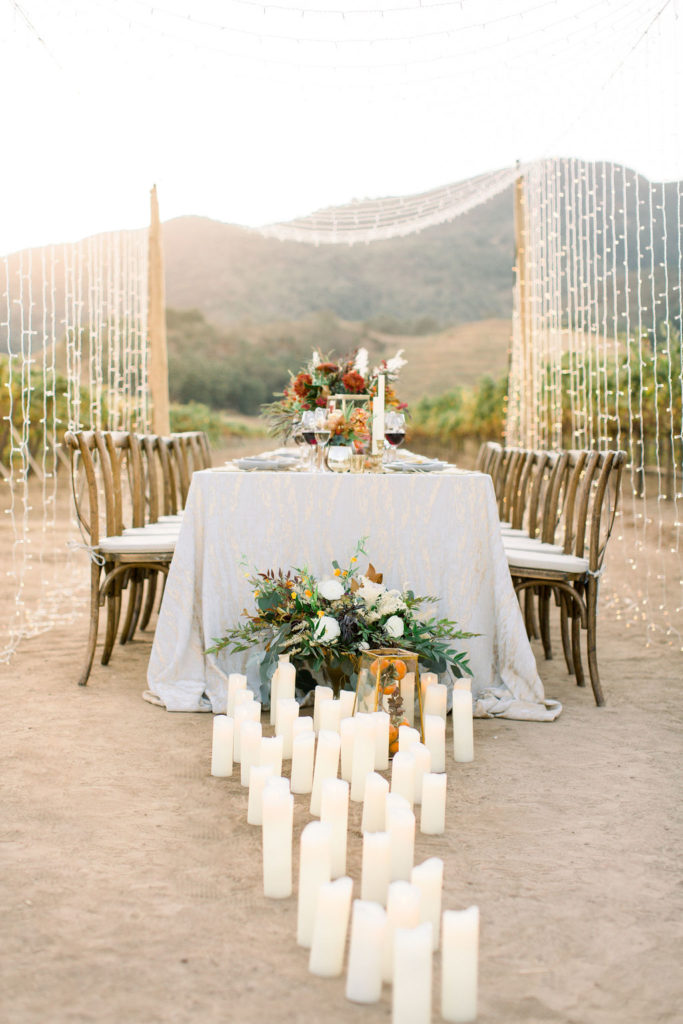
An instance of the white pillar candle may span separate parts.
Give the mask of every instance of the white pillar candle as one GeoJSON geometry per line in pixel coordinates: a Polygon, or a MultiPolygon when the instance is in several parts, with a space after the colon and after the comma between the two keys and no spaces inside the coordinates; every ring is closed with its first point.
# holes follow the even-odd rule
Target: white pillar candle
{"type": "Polygon", "coordinates": [[[413,928],[397,928],[394,934],[394,963],[392,1005],[392,1024],[430,1024],[432,1017],[432,931],[430,923],[425,923],[413,928]]]}
{"type": "Polygon", "coordinates": [[[339,699],[341,707],[340,712],[340,719],[342,720],[346,718],[352,717],[354,713],[356,696],[355,692],[350,690],[341,690],[340,692],[339,699]]]}
{"type": "Polygon", "coordinates": [[[332,830],[329,825],[315,820],[306,825],[301,834],[298,899],[297,920],[297,944],[306,948],[311,946],[319,887],[331,880],[331,852],[332,830]]]}
{"type": "Polygon", "coordinates": [[[275,727],[276,735],[281,736],[283,740],[283,759],[291,759],[292,753],[293,724],[299,715],[299,705],[295,698],[286,698],[278,697],[277,704],[277,723],[275,727]]]}
{"type": "Polygon", "coordinates": [[[375,761],[375,733],[374,716],[370,714],[356,715],[356,730],[354,740],[352,763],[351,798],[355,802],[363,802],[366,778],[369,773],[373,772],[375,761]]]}
{"type": "Polygon", "coordinates": [[[263,791],[268,780],[273,777],[273,769],[272,765],[267,765],[263,766],[256,764],[252,764],[249,776],[249,789],[247,819],[248,824],[255,825],[262,825],[262,803],[263,791]]]}
{"type": "Polygon", "coordinates": [[[352,774],[353,750],[357,721],[357,717],[343,718],[340,723],[341,749],[341,776],[345,781],[352,782],[352,774]]]}
{"type": "Polygon", "coordinates": [[[431,686],[438,683],[438,674],[431,672],[423,672],[420,676],[420,683],[423,713],[424,715],[426,691],[431,686]]]}
{"type": "Polygon", "coordinates": [[[402,880],[391,882],[388,889],[387,904],[387,929],[383,952],[382,973],[384,982],[389,983],[393,982],[394,940],[394,933],[397,928],[413,928],[419,924],[419,890],[408,881],[402,880]]]}
{"type": "Polygon", "coordinates": [[[282,787],[274,785],[276,779],[271,779],[265,785],[262,798],[262,835],[264,896],[271,898],[288,898],[292,893],[292,838],[294,797],[282,787]]]}
{"type": "Polygon", "coordinates": [[[338,733],[322,731],[318,734],[318,739],[313,778],[310,807],[310,813],[316,816],[320,816],[322,789],[322,784],[325,779],[337,777],[340,751],[340,737],[338,733]]]}
{"type": "Polygon", "coordinates": [[[400,794],[412,807],[414,799],[415,785],[415,758],[412,750],[395,753],[392,763],[391,778],[391,792],[400,794]]]}
{"type": "Polygon", "coordinates": [[[447,705],[448,689],[446,685],[437,683],[429,687],[426,692],[423,713],[430,715],[438,715],[445,720],[447,713],[447,705]]]}
{"type": "Polygon", "coordinates": [[[323,702],[333,699],[333,692],[332,688],[320,685],[316,685],[314,693],[314,716],[313,714],[314,730],[316,733],[320,731],[320,709],[323,702]]]}
{"type": "Polygon", "coordinates": [[[375,733],[375,761],[374,766],[375,770],[386,770],[389,766],[389,740],[390,718],[388,713],[382,710],[373,713],[373,717],[375,733]]]}
{"type": "Polygon", "coordinates": [[[295,689],[296,671],[295,666],[287,662],[280,663],[278,667],[276,700],[275,703],[276,712],[274,725],[277,729],[278,721],[278,701],[283,700],[291,700],[295,698],[295,689]]]}
{"type": "Polygon", "coordinates": [[[311,792],[312,786],[315,745],[315,735],[312,731],[301,732],[294,737],[292,752],[291,779],[291,792],[301,794],[307,794],[311,792]]]}
{"type": "Polygon", "coordinates": [[[247,684],[247,676],[239,673],[230,673],[228,677],[227,694],[227,715],[233,718],[235,709],[235,697],[238,691],[242,690],[246,690],[247,684]]]}
{"type": "Polygon", "coordinates": [[[342,973],[345,946],[350,914],[353,888],[353,880],[349,877],[341,877],[320,887],[318,895],[309,962],[309,972],[320,977],[338,977],[342,973]]]}
{"type": "Polygon", "coordinates": [[[442,920],[442,998],[441,1012],[443,1019],[454,1024],[464,1024],[475,1020],[477,1015],[478,962],[479,930],[479,910],[477,906],[473,906],[464,911],[445,911],[442,920]]]}
{"type": "Polygon", "coordinates": [[[279,663],[275,668],[270,681],[270,695],[269,702],[270,706],[269,713],[269,718],[271,726],[275,726],[276,722],[276,708],[278,696],[279,663]]]}
{"type": "Polygon", "coordinates": [[[381,997],[382,981],[382,953],[386,930],[386,911],[376,903],[354,899],[353,905],[350,944],[345,993],[347,1000],[364,1004],[377,1003],[381,997]]]}
{"type": "Polygon", "coordinates": [[[300,716],[295,719],[292,724],[292,741],[298,735],[309,732],[313,733],[313,721],[311,717],[307,715],[300,716]]]}
{"type": "Polygon", "coordinates": [[[403,702],[405,717],[411,727],[415,725],[415,672],[407,672],[399,684],[401,698],[403,702]]]}
{"type": "Polygon", "coordinates": [[[423,778],[421,816],[420,830],[423,834],[437,835],[445,833],[445,818],[447,777],[445,773],[438,774],[428,773],[423,778]]]}
{"type": "Polygon", "coordinates": [[[407,810],[411,810],[411,805],[405,798],[397,793],[388,792],[386,796],[385,807],[385,813],[397,808],[403,808],[407,810]]]}
{"type": "Polygon", "coordinates": [[[336,732],[340,732],[341,709],[341,705],[340,701],[334,700],[326,700],[321,703],[319,713],[319,726],[320,730],[336,732]]]}
{"type": "Polygon", "coordinates": [[[415,830],[415,816],[411,810],[402,806],[394,807],[388,803],[386,814],[386,830],[389,834],[391,839],[392,857],[391,876],[393,880],[409,880],[413,866],[414,856],[415,830]]]}
{"type": "MultiPolygon", "coordinates": [[[[260,722],[261,714],[261,703],[253,700],[253,693],[251,699],[236,703],[234,723],[234,751],[233,756],[235,762],[241,763],[241,726],[244,721],[260,722]]],[[[237,697],[239,698],[243,692],[251,693],[251,691],[238,691],[237,697]]]]}
{"type": "Polygon", "coordinates": [[[262,733],[262,727],[260,722],[246,720],[241,723],[240,730],[241,774],[241,785],[247,787],[250,781],[250,770],[252,766],[260,764],[260,752],[262,733]]]}
{"type": "Polygon", "coordinates": [[[282,754],[283,748],[282,737],[263,737],[261,741],[260,750],[260,764],[265,765],[270,764],[273,768],[274,774],[277,778],[282,772],[282,754]]]}
{"type": "Polygon", "coordinates": [[[346,871],[349,795],[349,782],[336,778],[328,778],[323,781],[321,791],[321,804],[320,821],[330,826],[332,835],[332,879],[344,876],[346,871]]]}
{"type": "Polygon", "coordinates": [[[361,898],[386,905],[391,872],[391,839],[387,832],[368,832],[363,836],[361,898]]]}
{"type": "Polygon", "coordinates": [[[472,700],[470,692],[462,690],[454,690],[453,695],[452,713],[453,729],[453,749],[455,761],[461,763],[470,762],[474,760],[473,745],[473,727],[472,700]]]}
{"type": "Polygon", "coordinates": [[[435,773],[445,772],[445,740],[446,724],[445,720],[439,716],[427,715],[424,719],[424,726],[425,746],[429,749],[431,757],[431,771],[435,773]]]}
{"type": "Polygon", "coordinates": [[[233,746],[234,722],[232,718],[224,715],[216,715],[213,720],[212,741],[211,775],[218,777],[228,777],[232,775],[233,767],[233,746]]]}
{"type": "Polygon", "coordinates": [[[366,776],[361,829],[363,833],[384,832],[386,823],[386,798],[389,791],[389,782],[375,771],[366,776]]]}
{"type": "Polygon", "coordinates": [[[414,779],[415,783],[414,794],[414,804],[420,805],[422,797],[422,785],[424,775],[430,772],[431,768],[431,755],[427,747],[421,743],[413,745],[410,752],[414,758],[414,779]]]}
{"type": "Polygon", "coordinates": [[[418,888],[420,895],[420,923],[430,923],[432,928],[432,949],[437,950],[439,945],[444,863],[442,859],[433,857],[414,867],[411,874],[411,882],[418,888]]]}
{"type": "Polygon", "coordinates": [[[253,691],[246,687],[246,679],[245,681],[245,685],[237,688],[233,697],[233,715],[241,704],[253,701],[255,699],[253,691]]]}
{"type": "Polygon", "coordinates": [[[399,752],[408,751],[416,744],[422,740],[418,730],[406,725],[399,725],[399,752]]]}
{"type": "Polygon", "coordinates": [[[456,690],[462,690],[467,691],[471,693],[472,682],[471,678],[463,677],[464,678],[455,679],[454,681],[453,688],[456,690]]]}
{"type": "Polygon", "coordinates": [[[372,450],[373,454],[384,452],[385,442],[385,428],[384,424],[385,418],[385,378],[384,373],[379,373],[377,380],[377,393],[376,397],[372,399],[372,450]]]}

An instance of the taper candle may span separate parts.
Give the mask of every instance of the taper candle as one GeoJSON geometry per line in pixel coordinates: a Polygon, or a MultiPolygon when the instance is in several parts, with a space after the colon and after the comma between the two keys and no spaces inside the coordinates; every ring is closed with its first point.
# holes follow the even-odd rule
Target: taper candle
{"type": "Polygon", "coordinates": [[[342,974],[345,945],[352,901],[353,883],[351,877],[340,877],[334,881],[321,885],[318,894],[309,962],[309,972],[320,977],[336,977],[342,974]]]}
{"type": "Polygon", "coordinates": [[[431,756],[431,771],[434,773],[440,773],[445,771],[445,742],[446,724],[445,720],[439,716],[427,715],[424,719],[424,724],[425,746],[429,749],[431,756]]]}
{"type": "Polygon", "coordinates": [[[235,696],[238,691],[247,689],[247,676],[239,673],[230,673],[228,677],[227,694],[227,713],[229,717],[234,717],[235,705],[235,696]]]}
{"type": "Polygon", "coordinates": [[[452,1024],[464,1024],[475,1021],[477,1014],[478,960],[479,932],[479,910],[477,906],[472,906],[463,911],[444,911],[442,919],[442,1001],[441,1011],[443,1019],[452,1024]]]}
{"type": "Polygon", "coordinates": [[[415,784],[414,793],[414,804],[420,805],[422,798],[422,784],[424,775],[430,772],[431,768],[431,754],[427,747],[420,743],[412,747],[410,752],[414,759],[414,780],[415,784]]]}
{"type": "Polygon", "coordinates": [[[261,741],[260,750],[260,765],[270,764],[273,768],[275,777],[281,776],[282,770],[282,754],[283,748],[282,737],[277,737],[263,737],[261,741]]]}
{"type": "Polygon", "coordinates": [[[352,913],[351,934],[345,993],[347,1000],[364,1004],[379,1002],[382,986],[382,953],[386,932],[386,911],[377,903],[354,899],[352,913]]]}
{"type": "Polygon", "coordinates": [[[277,710],[275,731],[277,735],[282,737],[283,741],[283,759],[291,759],[292,755],[293,724],[299,715],[299,705],[295,698],[286,698],[278,697],[277,704],[277,710]]]}
{"type": "Polygon", "coordinates": [[[430,1024],[432,1016],[432,928],[430,923],[424,923],[412,928],[397,927],[394,934],[394,952],[392,1006],[392,1024],[430,1024]]]}
{"type": "Polygon", "coordinates": [[[234,722],[232,718],[224,715],[215,715],[213,720],[212,739],[211,775],[217,777],[228,777],[232,775],[233,769],[233,746],[234,722]]]}
{"type": "Polygon", "coordinates": [[[330,826],[332,835],[331,843],[332,869],[331,877],[334,879],[346,875],[347,838],[348,826],[349,792],[349,782],[336,778],[328,778],[323,781],[321,791],[321,804],[320,821],[330,826]]]}
{"type": "Polygon", "coordinates": [[[356,716],[356,730],[354,738],[352,765],[351,800],[355,802],[362,802],[364,796],[366,776],[374,770],[375,758],[375,733],[374,716],[370,714],[361,714],[356,716]]]}
{"type": "Polygon", "coordinates": [[[313,777],[310,806],[310,813],[316,816],[320,816],[322,788],[323,781],[328,778],[337,778],[341,741],[338,733],[325,731],[319,731],[313,777]]]}
{"type": "Polygon", "coordinates": [[[341,778],[351,783],[352,779],[353,748],[355,738],[357,719],[354,717],[342,719],[340,723],[341,751],[341,778]]]}
{"type": "Polygon", "coordinates": [[[391,793],[397,793],[405,798],[412,808],[414,799],[415,785],[415,757],[412,749],[408,751],[400,751],[395,754],[392,762],[391,777],[391,793]]]}
{"type": "Polygon", "coordinates": [[[399,725],[399,752],[408,751],[417,743],[421,742],[421,737],[418,730],[406,725],[399,725]]]}
{"type": "Polygon", "coordinates": [[[428,773],[423,776],[420,832],[424,834],[433,835],[443,834],[445,830],[445,818],[447,779],[446,773],[438,774],[428,773]]]}
{"type": "Polygon", "coordinates": [[[332,830],[330,825],[317,821],[307,823],[301,834],[297,920],[297,944],[306,948],[311,946],[317,899],[320,886],[331,881],[331,852],[332,830]]]}
{"type": "Polygon", "coordinates": [[[389,782],[376,772],[371,772],[366,777],[361,828],[362,832],[384,832],[386,823],[386,798],[389,791],[389,782]]]}
{"type": "Polygon", "coordinates": [[[246,720],[241,723],[240,730],[241,774],[241,785],[245,787],[249,786],[251,766],[260,764],[260,750],[262,734],[261,722],[246,720]]]}
{"type": "Polygon", "coordinates": [[[423,712],[429,715],[438,715],[445,720],[447,713],[447,707],[448,689],[446,685],[437,683],[429,687],[426,692],[423,712]]]}
{"type": "Polygon", "coordinates": [[[337,700],[325,700],[320,704],[319,715],[320,730],[336,732],[340,732],[341,710],[341,703],[337,700]]]}
{"type": "Polygon", "coordinates": [[[387,832],[370,832],[363,835],[361,898],[386,905],[391,872],[391,839],[387,832]]]}
{"type": "Polygon", "coordinates": [[[291,778],[291,792],[299,794],[307,794],[311,792],[312,786],[315,745],[315,734],[310,730],[306,732],[301,732],[294,737],[292,753],[291,778]]]}
{"type": "Polygon", "coordinates": [[[388,713],[382,710],[373,713],[373,717],[375,732],[375,761],[374,766],[375,770],[386,770],[389,766],[389,740],[390,718],[388,713]]]}
{"type": "Polygon", "coordinates": [[[452,714],[453,728],[453,746],[454,758],[456,762],[464,763],[473,761],[474,757],[473,746],[473,731],[472,698],[470,692],[463,690],[453,690],[452,714]]]}
{"type": "Polygon", "coordinates": [[[419,924],[419,890],[408,881],[404,880],[392,881],[388,888],[387,905],[387,925],[386,938],[383,951],[382,968],[383,981],[390,984],[393,980],[394,944],[394,933],[397,928],[413,928],[419,924]]]}
{"type": "Polygon", "coordinates": [[[410,726],[415,726],[415,672],[407,672],[399,684],[400,690],[400,695],[403,702],[405,716],[410,726]]]}
{"type": "Polygon", "coordinates": [[[249,775],[249,789],[247,819],[248,824],[255,825],[262,825],[262,803],[263,791],[268,780],[273,777],[273,769],[272,765],[264,765],[252,764],[249,775]]]}
{"type": "Polygon", "coordinates": [[[313,714],[314,730],[316,733],[320,731],[320,709],[323,702],[333,699],[333,688],[320,685],[316,685],[314,693],[314,716],[313,714]]]}
{"type": "Polygon", "coordinates": [[[413,866],[414,856],[415,830],[415,817],[411,809],[400,806],[396,807],[387,803],[386,818],[386,831],[390,834],[392,850],[392,863],[391,874],[392,880],[409,880],[413,866]]]}
{"type": "Polygon", "coordinates": [[[282,787],[274,785],[277,780],[269,779],[264,788],[262,799],[262,833],[264,896],[271,898],[288,898],[292,893],[292,838],[294,797],[282,787]]]}
{"type": "Polygon", "coordinates": [[[356,696],[355,691],[351,690],[341,690],[339,696],[340,706],[341,704],[340,717],[341,720],[353,716],[354,712],[356,696]]]}
{"type": "Polygon", "coordinates": [[[437,950],[439,946],[444,864],[442,859],[433,857],[412,868],[411,881],[417,888],[420,894],[420,923],[430,922],[432,928],[432,949],[437,950]]]}

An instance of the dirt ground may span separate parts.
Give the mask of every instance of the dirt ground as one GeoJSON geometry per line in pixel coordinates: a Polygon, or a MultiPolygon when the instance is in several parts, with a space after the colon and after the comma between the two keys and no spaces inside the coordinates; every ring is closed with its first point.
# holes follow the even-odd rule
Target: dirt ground
{"type": "MultiPolygon", "coordinates": [[[[10,665],[3,668],[0,914],[0,1020],[9,1024],[92,1022],[99,1024],[263,1024],[380,1022],[391,1020],[390,991],[375,1006],[361,1007],[344,1000],[344,978],[324,981],[307,974],[307,954],[296,945],[296,900],[268,901],[262,896],[259,830],[246,824],[247,796],[237,777],[225,780],[210,777],[211,715],[170,714],[141,700],[152,637],[139,634],[133,645],[116,649],[109,667],[96,664],[87,689],[75,686],[88,623],[84,617],[24,643],[10,665]]],[[[444,908],[461,908],[477,902],[481,911],[480,1016],[481,1024],[651,1024],[683,1020],[680,851],[681,702],[682,654],[670,646],[645,647],[642,636],[628,634],[606,609],[602,617],[599,650],[607,708],[595,708],[590,689],[580,691],[566,673],[556,636],[556,660],[544,663],[539,645],[534,646],[547,694],[564,702],[564,714],[553,724],[475,721],[475,761],[467,766],[448,763],[447,835],[416,838],[416,862],[435,855],[445,860],[444,908]]],[[[361,848],[360,807],[352,805],[348,867],[359,892],[361,848]]],[[[296,839],[310,818],[305,797],[295,799],[295,873],[299,865],[296,839]]],[[[439,958],[435,959],[434,1020],[439,1020],[439,958]]]]}

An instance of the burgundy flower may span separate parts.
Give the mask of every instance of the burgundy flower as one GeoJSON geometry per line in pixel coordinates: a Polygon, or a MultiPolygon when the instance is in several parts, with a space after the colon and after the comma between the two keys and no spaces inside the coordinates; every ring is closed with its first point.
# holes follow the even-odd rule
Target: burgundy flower
{"type": "Polygon", "coordinates": [[[324,362],[315,367],[317,372],[326,373],[336,373],[339,368],[337,364],[330,362],[324,362]]]}
{"type": "Polygon", "coordinates": [[[292,388],[295,394],[301,398],[305,397],[309,389],[312,385],[312,379],[309,374],[301,373],[292,381],[292,388]]]}
{"type": "Polygon", "coordinates": [[[321,396],[319,396],[315,401],[316,406],[321,407],[325,407],[327,403],[327,401],[325,397],[321,396]]]}
{"type": "Polygon", "coordinates": [[[365,379],[355,370],[351,370],[342,377],[342,382],[348,393],[360,393],[364,392],[366,385],[365,379]]]}

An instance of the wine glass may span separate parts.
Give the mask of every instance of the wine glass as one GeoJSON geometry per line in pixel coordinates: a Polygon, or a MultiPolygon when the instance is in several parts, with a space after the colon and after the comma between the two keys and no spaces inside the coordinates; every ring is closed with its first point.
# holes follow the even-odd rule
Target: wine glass
{"type": "Polygon", "coordinates": [[[315,437],[318,448],[318,471],[324,471],[322,459],[324,446],[330,441],[331,432],[327,420],[327,410],[323,408],[319,408],[315,410],[314,427],[315,437]]]}
{"type": "Polygon", "coordinates": [[[308,452],[303,435],[303,425],[302,421],[297,421],[292,428],[291,435],[292,440],[299,450],[299,457],[297,465],[302,467],[305,462],[308,452]]]}
{"type": "Polygon", "coordinates": [[[385,438],[391,447],[388,457],[388,461],[394,462],[396,458],[396,450],[404,440],[405,436],[405,417],[403,413],[395,412],[392,411],[385,414],[385,438]]]}
{"type": "Polygon", "coordinates": [[[315,411],[311,410],[307,410],[303,412],[301,423],[301,432],[304,442],[310,446],[309,467],[311,471],[315,471],[315,459],[317,443],[316,436],[316,426],[315,411]]]}

